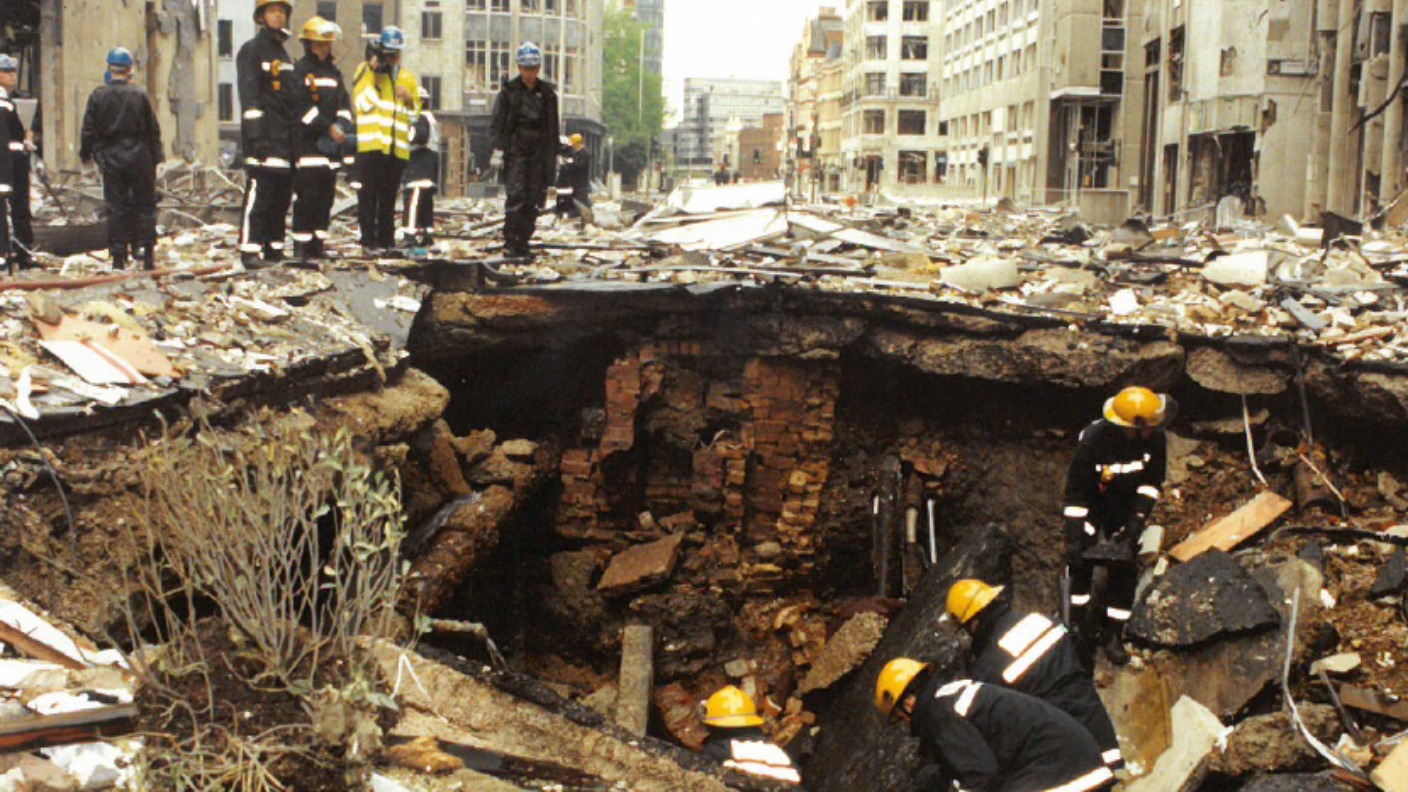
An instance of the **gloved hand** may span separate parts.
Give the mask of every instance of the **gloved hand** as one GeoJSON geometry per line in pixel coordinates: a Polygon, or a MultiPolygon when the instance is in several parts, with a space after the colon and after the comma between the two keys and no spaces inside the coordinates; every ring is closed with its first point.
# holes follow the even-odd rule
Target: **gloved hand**
{"type": "Polygon", "coordinates": [[[490,161],[490,168],[501,168],[504,163],[504,155],[502,150],[493,150],[490,161]]]}

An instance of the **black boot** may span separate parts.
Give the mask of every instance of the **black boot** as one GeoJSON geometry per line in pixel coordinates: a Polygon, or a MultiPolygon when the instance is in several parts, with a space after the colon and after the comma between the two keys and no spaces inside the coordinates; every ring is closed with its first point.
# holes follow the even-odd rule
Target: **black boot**
{"type": "Polygon", "coordinates": [[[113,270],[127,269],[129,260],[129,251],[127,243],[112,243],[110,246],[110,254],[112,261],[112,266],[113,270]]]}
{"type": "Polygon", "coordinates": [[[325,241],[321,239],[316,238],[306,245],[306,258],[312,260],[321,260],[327,258],[325,245],[325,241]]]}
{"type": "Polygon", "coordinates": [[[142,244],[140,253],[141,259],[141,263],[144,270],[149,271],[155,270],[155,244],[151,242],[147,242],[142,244]]]}
{"type": "Polygon", "coordinates": [[[284,259],[283,250],[281,247],[277,247],[271,243],[263,245],[263,260],[266,265],[273,265],[281,263],[284,259]]]}
{"type": "Polygon", "coordinates": [[[1129,663],[1130,656],[1123,643],[1122,629],[1111,629],[1103,647],[1104,654],[1111,663],[1116,666],[1123,666],[1129,663]]]}
{"type": "Polygon", "coordinates": [[[312,244],[311,242],[295,242],[293,259],[300,262],[309,260],[311,256],[309,252],[312,244]]]}

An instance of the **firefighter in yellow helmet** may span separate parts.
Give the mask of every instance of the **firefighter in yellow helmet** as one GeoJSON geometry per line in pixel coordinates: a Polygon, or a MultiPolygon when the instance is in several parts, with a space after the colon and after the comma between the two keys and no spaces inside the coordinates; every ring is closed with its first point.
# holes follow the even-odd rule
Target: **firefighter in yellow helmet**
{"type": "Polygon", "coordinates": [[[885,665],[876,682],[876,706],[885,718],[908,722],[911,733],[921,741],[921,752],[927,762],[913,785],[919,789],[946,789],[956,786],[965,789],[1009,792],[1044,790],[1083,792],[1108,789],[1114,779],[1112,771],[1102,764],[1099,748],[1086,729],[1061,710],[1037,698],[1013,690],[968,679],[944,682],[929,665],[909,658],[896,658],[885,665]]]}
{"type": "Polygon", "coordinates": [[[950,588],[947,599],[947,612],[971,637],[970,666],[972,678],[979,682],[1007,687],[1038,698],[1060,709],[1085,727],[1100,748],[1102,761],[1113,770],[1119,769],[1123,763],[1115,728],[1097,692],[1091,675],[1082,665],[1075,645],[1065,626],[1040,613],[1022,613],[1012,608],[1002,586],[993,586],[977,579],[962,579],[950,588]]]}
{"type": "Polygon", "coordinates": [[[726,686],[713,694],[707,701],[704,721],[710,732],[702,754],[726,767],[752,775],[794,785],[800,784],[800,776],[787,753],[769,740],[760,727],[764,722],[748,693],[734,686],[726,686]]]}
{"type": "Polygon", "coordinates": [[[296,63],[295,78],[299,99],[294,136],[296,158],[294,184],[296,197],[293,213],[293,237],[295,244],[295,258],[302,260],[325,258],[331,212],[336,193],[336,177],[343,164],[343,147],[353,126],[350,96],[333,54],[333,46],[343,33],[336,23],[314,16],[303,27],[299,36],[306,54],[296,63]]]}
{"type": "Polygon", "coordinates": [[[1090,663],[1095,645],[1102,645],[1110,661],[1120,666],[1129,660],[1123,641],[1123,629],[1131,614],[1137,580],[1136,553],[1138,540],[1161,494],[1166,472],[1166,425],[1176,412],[1176,404],[1170,397],[1143,387],[1127,387],[1105,402],[1103,416],[1083,429],[1066,480],[1063,516],[1066,528],[1067,558],[1061,587],[1067,600],[1062,606],[1067,624],[1078,629],[1084,657],[1090,663]],[[1092,602],[1092,579],[1097,565],[1109,571],[1102,602],[1092,602]]]}

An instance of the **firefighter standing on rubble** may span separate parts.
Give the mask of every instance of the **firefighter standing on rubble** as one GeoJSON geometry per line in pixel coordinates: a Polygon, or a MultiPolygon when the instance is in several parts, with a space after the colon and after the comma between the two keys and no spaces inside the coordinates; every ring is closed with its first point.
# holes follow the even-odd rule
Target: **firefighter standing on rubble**
{"type": "Polygon", "coordinates": [[[144,268],[154,269],[156,233],[156,168],[164,159],[159,123],[146,92],[130,83],[136,63],[129,50],[118,46],[107,56],[108,84],[95,89],[88,100],[82,123],[79,156],[82,163],[96,162],[101,172],[108,215],[108,236],[113,269],[126,268],[130,251],[138,255],[144,268]]]}
{"type": "Polygon", "coordinates": [[[1021,613],[1012,609],[1003,593],[1005,587],[988,585],[980,580],[966,579],[957,582],[949,589],[946,612],[971,636],[972,676],[976,681],[1007,687],[1031,695],[1055,706],[1083,725],[1101,749],[1101,758],[1111,770],[1119,769],[1123,762],[1115,729],[1094,685],[1093,678],[1081,663],[1077,650],[1065,626],[1039,613],[1021,613]]]}
{"type": "Polygon", "coordinates": [[[490,163],[492,168],[500,169],[501,180],[506,186],[505,221],[504,238],[507,257],[531,257],[529,242],[535,230],[538,216],[545,203],[549,185],[553,184],[559,145],[559,118],[558,97],[552,84],[539,78],[543,54],[533,42],[526,42],[517,50],[516,59],[521,74],[503,84],[495,102],[492,126],[493,150],[490,163]]]}
{"type": "MultiPolygon", "coordinates": [[[[16,261],[12,258],[8,203],[14,197],[12,160],[8,157],[0,157],[0,265],[12,273],[16,266],[16,261]]],[[[0,124],[0,151],[7,151],[10,140],[10,133],[8,125],[0,124]]],[[[11,103],[8,98],[0,97],[0,110],[11,103]]]]}
{"type": "Polygon", "coordinates": [[[12,191],[8,203],[10,230],[19,244],[13,252],[13,265],[20,269],[32,266],[29,250],[34,246],[34,239],[30,201],[30,157],[34,147],[31,133],[26,130],[13,101],[17,96],[19,61],[10,55],[0,54],[0,122],[8,126],[8,140],[5,145],[10,161],[12,191]]]}
{"type": "Polygon", "coordinates": [[[1129,661],[1123,640],[1124,626],[1131,616],[1137,582],[1136,552],[1141,533],[1160,496],[1166,470],[1166,436],[1163,426],[1177,410],[1171,398],[1142,387],[1127,387],[1105,403],[1102,417],[1089,425],[1080,433],[1078,446],[1068,472],[1063,506],[1067,555],[1062,589],[1068,592],[1068,624],[1078,627],[1085,657],[1090,658],[1096,645],[1102,646],[1110,662],[1121,665],[1129,661]],[[1097,566],[1105,566],[1108,576],[1102,602],[1092,602],[1092,584],[1097,566]]]}
{"type": "Polygon", "coordinates": [[[283,259],[286,218],[292,198],[294,178],[294,129],[297,122],[298,94],[294,63],[284,46],[290,34],[285,28],[293,9],[292,0],[255,0],[254,19],[260,30],[240,48],[236,58],[239,100],[242,108],[241,138],[247,181],[240,237],[241,257],[246,266],[258,267],[261,255],[264,263],[277,263],[283,259]]]}
{"type": "Polygon", "coordinates": [[[574,133],[569,137],[567,145],[563,150],[557,189],[557,213],[566,217],[577,217],[580,213],[578,205],[590,208],[591,152],[585,148],[583,135],[574,133]]]}
{"type": "Polygon", "coordinates": [[[342,164],[342,147],[353,127],[350,97],[344,84],[341,72],[335,64],[332,49],[342,32],[337,24],[316,16],[304,24],[299,36],[305,47],[305,54],[295,66],[295,84],[299,87],[298,120],[294,138],[296,155],[294,183],[296,197],[293,212],[293,235],[296,259],[325,259],[331,211],[335,196],[336,178],[342,164]]]}
{"type": "Polygon", "coordinates": [[[377,39],[368,45],[365,62],[359,66],[353,81],[353,100],[357,124],[357,166],[358,214],[361,243],[367,254],[376,255],[395,247],[396,201],[411,152],[411,129],[421,110],[419,80],[413,72],[399,65],[406,44],[405,33],[393,25],[382,30],[377,39]]]}
{"type": "Polygon", "coordinates": [[[727,767],[750,775],[794,785],[800,784],[801,778],[787,753],[770,741],[760,728],[764,721],[758,714],[755,703],[745,691],[731,685],[718,690],[706,701],[704,722],[710,732],[703,749],[703,755],[727,767]]]}
{"type": "Polygon", "coordinates": [[[433,244],[434,222],[434,202],[440,170],[440,153],[441,135],[438,121],[428,106],[430,96],[423,86],[420,90],[422,111],[411,128],[411,154],[404,176],[404,231],[406,239],[413,247],[413,257],[426,255],[429,247],[433,244]]]}
{"type": "Polygon", "coordinates": [[[928,664],[899,657],[885,665],[876,683],[876,706],[887,719],[908,721],[911,732],[921,740],[921,751],[929,762],[916,780],[915,789],[939,791],[956,787],[977,792],[1085,792],[1110,788],[1115,780],[1112,771],[1102,763],[1099,749],[1087,730],[1065,713],[1045,701],[1014,690],[965,678],[943,683],[928,664]]]}

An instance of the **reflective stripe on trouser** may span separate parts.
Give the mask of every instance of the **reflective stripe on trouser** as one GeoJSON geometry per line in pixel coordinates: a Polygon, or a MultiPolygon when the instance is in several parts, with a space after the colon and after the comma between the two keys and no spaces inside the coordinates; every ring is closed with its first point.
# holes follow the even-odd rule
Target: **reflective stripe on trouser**
{"type": "Polygon", "coordinates": [[[287,215],[293,195],[294,174],[288,169],[253,168],[249,170],[245,212],[242,224],[241,253],[254,253],[266,248],[281,249],[285,235],[287,215]]]}
{"type": "Polygon", "coordinates": [[[1113,774],[1108,767],[1100,767],[1071,781],[1056,787],[1049,788],[1046,792],[1087,792],[1098,788],[1113,780],[1113,774]]]}
{"type": "Polygon", "coordinates": [[[416,186],[406,191],[404,210],[404,229],[406,234],[415,236],[420,242],[434,230],[434,199],[436,191],[433,187],[424,187],[416,186]]]}
{"type": "Polygon", "coordinates": [[[1118,748],[1112,748],[1102,752],[1102,759],[1107,767],[1113,768],[1117,768],[1123,764],[1122,751],[1118,748]]]}
{"type": "Polygon", "coordinates": [[[318,238],[320,233],[325,237],[336,192],[336,170],[325,167],[300,167],[296,173],[294,182],[296,197],[293,209],[293,237],[295,242],[306,243],[318,238]]]}
{"type": "Polygon", "coordinates": [[[791,784],[799,784],[801,779],[790,758],[781,748],[771,743],[757,740],[740,740],[736,739],[729,742],[730,758],[724,762],[724,766],[752,775],[776,780],[791,784]]]}

